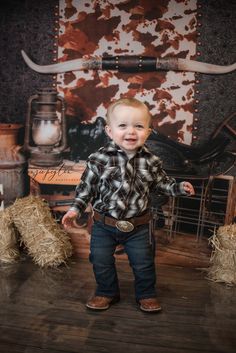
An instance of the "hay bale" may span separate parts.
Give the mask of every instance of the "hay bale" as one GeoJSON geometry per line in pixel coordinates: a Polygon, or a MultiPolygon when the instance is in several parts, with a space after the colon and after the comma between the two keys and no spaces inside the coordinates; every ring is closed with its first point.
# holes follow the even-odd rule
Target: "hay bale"
{"type": "Polygon", "coordinates": [[[54,267],[58,266],[66,261],[66,259],[72,255],[72,248],[69,236],[60,226],[53,217],[48,204],[39,197],[37,197],[30,195],[16,200],[13,205],[9,207],[14,223],[20,234],[21,238],[20,240],[24,245],[35,263],[42,267],[54,267]]]}
{"type": "Polygon", "coordinates": [[[217,237],[221,246],[223,249],[236,250],[236,224],[232,224],[230,225],[220,226],[218,229],[217,233],[217,237]]]}
{"type": "Polygon", "coordinates": [[[6,210],[0,211],[0,262],[5,263],[14,263],[19,257],[19,253],[17,237],[17,233],[15,228],[8,208],[4,209],[6,210]]]}
{"type": "Polygon", "coordinates": [[[207,278],[216,282],[223,282],[229,285],[236,285],[236,224],[231,225],[221,226],[213,235],[209,240],[213,248],[212,254],[210,260],[210,265],[207,271],[208,273],[207,278]]]}

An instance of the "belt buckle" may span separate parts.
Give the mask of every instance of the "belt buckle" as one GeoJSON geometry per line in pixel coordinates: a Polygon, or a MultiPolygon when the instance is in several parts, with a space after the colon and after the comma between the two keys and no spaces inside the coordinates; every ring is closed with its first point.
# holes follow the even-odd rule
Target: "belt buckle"
{"type": "Polygon", "coordinates": [[[127,232],[127,233],[132,231],[134,230],[134,226],[131,222],[122,220],[116,222],[116,227],[119,231],[123,232],[127,232]]]}

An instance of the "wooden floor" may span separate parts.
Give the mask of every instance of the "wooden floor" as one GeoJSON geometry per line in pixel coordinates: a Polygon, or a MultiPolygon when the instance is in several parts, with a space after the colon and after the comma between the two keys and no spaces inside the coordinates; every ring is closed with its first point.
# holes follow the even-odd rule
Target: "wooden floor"
{"type": "Polygon", "coordinates": [[[120,280],[122,300],[107,311],[99,312],[88,311],[85,307],[85,302],[94,291],[94,281],[91,266],[87,260],[71,259],[67,267],[63,266],[58,269],[41,269],[25,256],[21,262],[15,265],[0,267],[0,353],[7,353],[86,353],[122,353],[126,352],[145,353],[224,352],[235,352],[236,342],[236,289],[225,285],[211,282],[205,279],[205,273],[196,269],[185,267],[158,264],[157,269],[159,298],[164,310],[158,314],[146,314],[138,310],[134,300],[133,277],[127,262],[118,261],[118,271],[120,280]]]}

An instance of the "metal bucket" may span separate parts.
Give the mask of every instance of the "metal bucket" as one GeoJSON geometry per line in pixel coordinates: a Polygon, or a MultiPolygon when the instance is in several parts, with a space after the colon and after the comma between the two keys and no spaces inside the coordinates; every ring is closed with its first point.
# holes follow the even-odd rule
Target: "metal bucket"
{"type": "Polygon", "coordinates": [[[3,123],[5,124],[0,124],[0,189],[1,193],[0,197],[1,203],[1,208],[6,207],[14,203],[15,199],[26,195],[29,189],[28,184],[29,184],[28,180],[26,163],[26,159],[20,150],[22,148],[17,143],[19,129],[23,126],[19,124],[7,124],[3,123]]]}

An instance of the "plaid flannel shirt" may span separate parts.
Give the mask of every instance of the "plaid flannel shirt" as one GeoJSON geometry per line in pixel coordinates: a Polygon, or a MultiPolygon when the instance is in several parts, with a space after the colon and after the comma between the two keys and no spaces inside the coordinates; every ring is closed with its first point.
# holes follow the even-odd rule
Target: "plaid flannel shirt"
{"type": "Polygon", "coordinates": [[[89,203],[99,212],[108,214],[117,219],[124,219],[133,217],[139,215],[149,208],[150,204],[150,193],[161,193],[172,196],[186,195],[182,183],[176,183],[175,179],[168,177],[162,168],[162,164],[159,158],[148,150],[146,146],[141,147],[131,159],[128,158],[127,154],[123,151],[112,141],[105,146],[101,148],[96,152],[92,154],[88,157],[86,168],[81,178],[81,181],[76,188],[76,194],[74,202],[70,209],[79,213],[79,216],[84,211],[89,203]]]}

